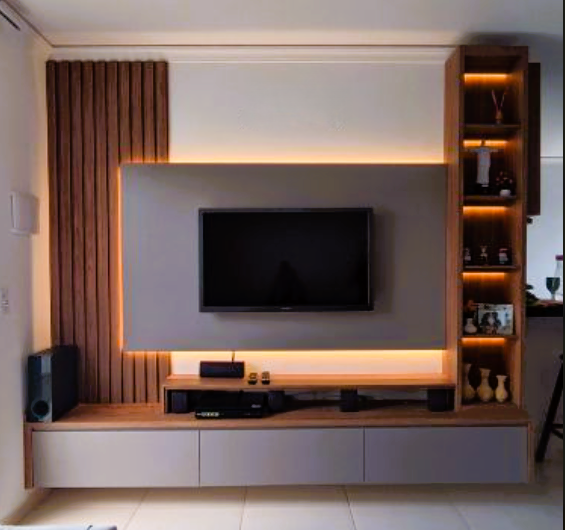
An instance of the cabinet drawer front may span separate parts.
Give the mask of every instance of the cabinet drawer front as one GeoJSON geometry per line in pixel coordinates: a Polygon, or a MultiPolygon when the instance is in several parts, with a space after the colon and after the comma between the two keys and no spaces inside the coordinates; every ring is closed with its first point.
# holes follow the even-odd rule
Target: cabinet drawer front
{"type": "Polygon", "coordinates": [[[366,482],[376,484],[493,483],[527,483],[529,478],[528,457],[528,439],[529,435],[527,427],[503,428],[490,428],[437,428],[371,429],[366,430],[365,452],[366,456],[366,482]]]}
{"type": "Polygon", "coordinates": [[[203,486],[247,486],[280,485],[341,484],[357,484],[363,482],[363,429],[332,429],[326,430],[225,431],[205,431],[201,433],[201,482],[203,486]]]}
{"type": "Polygon", "coordinates": [[[184,432],[36,432],[33,437],[35,482],[37,487],[50,488],[108,488],[191,487],[199,486],[199,438],[197,432],[186,431],[184,432]]]}

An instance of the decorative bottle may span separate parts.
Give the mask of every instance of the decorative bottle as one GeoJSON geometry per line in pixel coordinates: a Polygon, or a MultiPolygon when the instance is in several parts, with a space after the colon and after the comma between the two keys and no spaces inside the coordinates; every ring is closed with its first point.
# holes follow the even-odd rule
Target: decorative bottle
{"type": "Polygon", "coordinates": [[[498,387],[495,394],[498,403],[503,404],[508,400],[509,394],[506,388],[506,383],[509,377],[505,376],[497,376],[498,382],[498,387]]]}
{"type": "Polygon", "coordinates": [[[473,318],[467,318],[467,322],[465,327],[464,330],[466,335],[476,335],[479,331],[477,326],[475,325],[474,320],[473,318]]]}
{"type": "Polygon", "coordinates": [[[476,398],[477,392],[471,384],[470,379],[470,373],[472,368],[472,364],[464,364],[464,372],[465,376],[464,383],[463,396],[464,402],[469,403],[473,402],[476,398]]]}
{"type": "Polygon", "coordinates": [[[487,369],[481,369],[482,381],[481,385],[478,390],[478,395],[480,399],[483,403],[490,403],[494,399],[495,393],[490,384],[490,380],[491,370],[487,369]]]}

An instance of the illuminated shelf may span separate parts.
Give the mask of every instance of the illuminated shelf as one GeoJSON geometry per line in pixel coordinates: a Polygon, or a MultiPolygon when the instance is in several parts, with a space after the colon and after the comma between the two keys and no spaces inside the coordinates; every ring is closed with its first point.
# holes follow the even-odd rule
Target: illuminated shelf
{"type": "Polygon", "coordinates": [[[509,206],[515,204],[518,198],[514,196],[510,197],[492,196],[466,196],[464,199],[464,204],[467,206],[486,206],[499,205],[503,206],[505,205],[509,206]]]}
{"type": "Polygon", "coordinates": [[[522,269],[518,266],[473,266],[464,268],[464,273],[483,273],[487,274],[489,273],[512,272],[517,272],[522,269]]]}
{"type": "Polygon", "coordinates": [[[466,135],[468,139],[485,138],[508,138],[513,136],[522,129],[520,124],[505,124],[501,125],[493,124],[469,124],[465,126],[466,135]]]}
{"type": "Polygon", "coordinates": [[[515,341],[520,338],[516,335],[464,335],[463,338],[464,341],[485,340],[494,340],[498,341],[502,340],[515,341]]]}

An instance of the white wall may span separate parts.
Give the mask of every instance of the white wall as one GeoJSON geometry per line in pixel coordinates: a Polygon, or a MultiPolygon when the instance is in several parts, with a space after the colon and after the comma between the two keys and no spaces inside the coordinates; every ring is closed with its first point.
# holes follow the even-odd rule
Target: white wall
{"type": "Polygon", "coordinates": [[[0,521],[23,503],[27,497],[23,484],[23,465],[24,358],[32,351],[49,345],[49,280],[47,185],[45,82],[45,61],[48,51],[44,45],[26,32],[18,33],[0,19],[0,288],[9,288],[12,309],[8,315],[0,315],[0,521]],[[41,236],[32,239],[16,237],[9,233],[10,222],[9,193],[14,190],[33,193],[41,199],[41,236]]]}

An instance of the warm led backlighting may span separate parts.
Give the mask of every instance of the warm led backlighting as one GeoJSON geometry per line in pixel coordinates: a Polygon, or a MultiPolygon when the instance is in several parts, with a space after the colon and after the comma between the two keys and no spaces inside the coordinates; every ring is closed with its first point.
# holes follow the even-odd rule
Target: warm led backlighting
{"type": "MultiPolygon", "coordinates": [[[[292,351],[235,351],[235,358],[239,361],[246,361],[247,370],[260,372],[267,370],[280,375],[339,375],[344,376],[376,374],[381,375],[402,375],[411,376],[440,375],[444,373],[445,350],[366,350],[346,351],[342,350],[292,351]]],[[[174,352],[173,357],[173,373],[177,375],[193,375],[197,373],[200,360],[230,360],[233,352],[174,352]]]]}
{"type": "Polygon", "coordinates": [[[501,206],[495,206],[497,207],[489,206],[468,206],[463,209],[465,215],[503,215],[508,212],[508,208],[501,206]]]}
{"type": "Polygon", "coordinates": [[[495,337],[489,338],[491,337],[482,337],[478,338],[470,337],[463,338],[463,343],[468,346],[473,345],[487,345],[491,346],[498,345],[505,345],[507,340],[506,338],[495,337]]]}
{"type": "MultiPolygon", "coordinates": [[[[502,149],[506,148],[509,144],[508,140],[486,140],[485,143],[486,147],[497,148],[502,149]]],[[[483,144],[483,140],[464,140],[464,147],[467,149],[472,149],[481,147],[483,144]]]]}
{"type": "Polygon", "coordinates": [[[472,272],[468,272],[463,274],[463,278],[468,281],[502,281],[507,278],[507,274],[498,272],[484,272],[476,273],[472,272]]]}
{"type": "Polygon", "coordinates": [[[464,76],[466,83],[485,83],[490,82],[507,83],[510,79],[510,75],[502,73],[469,73],[464,76]]]}

